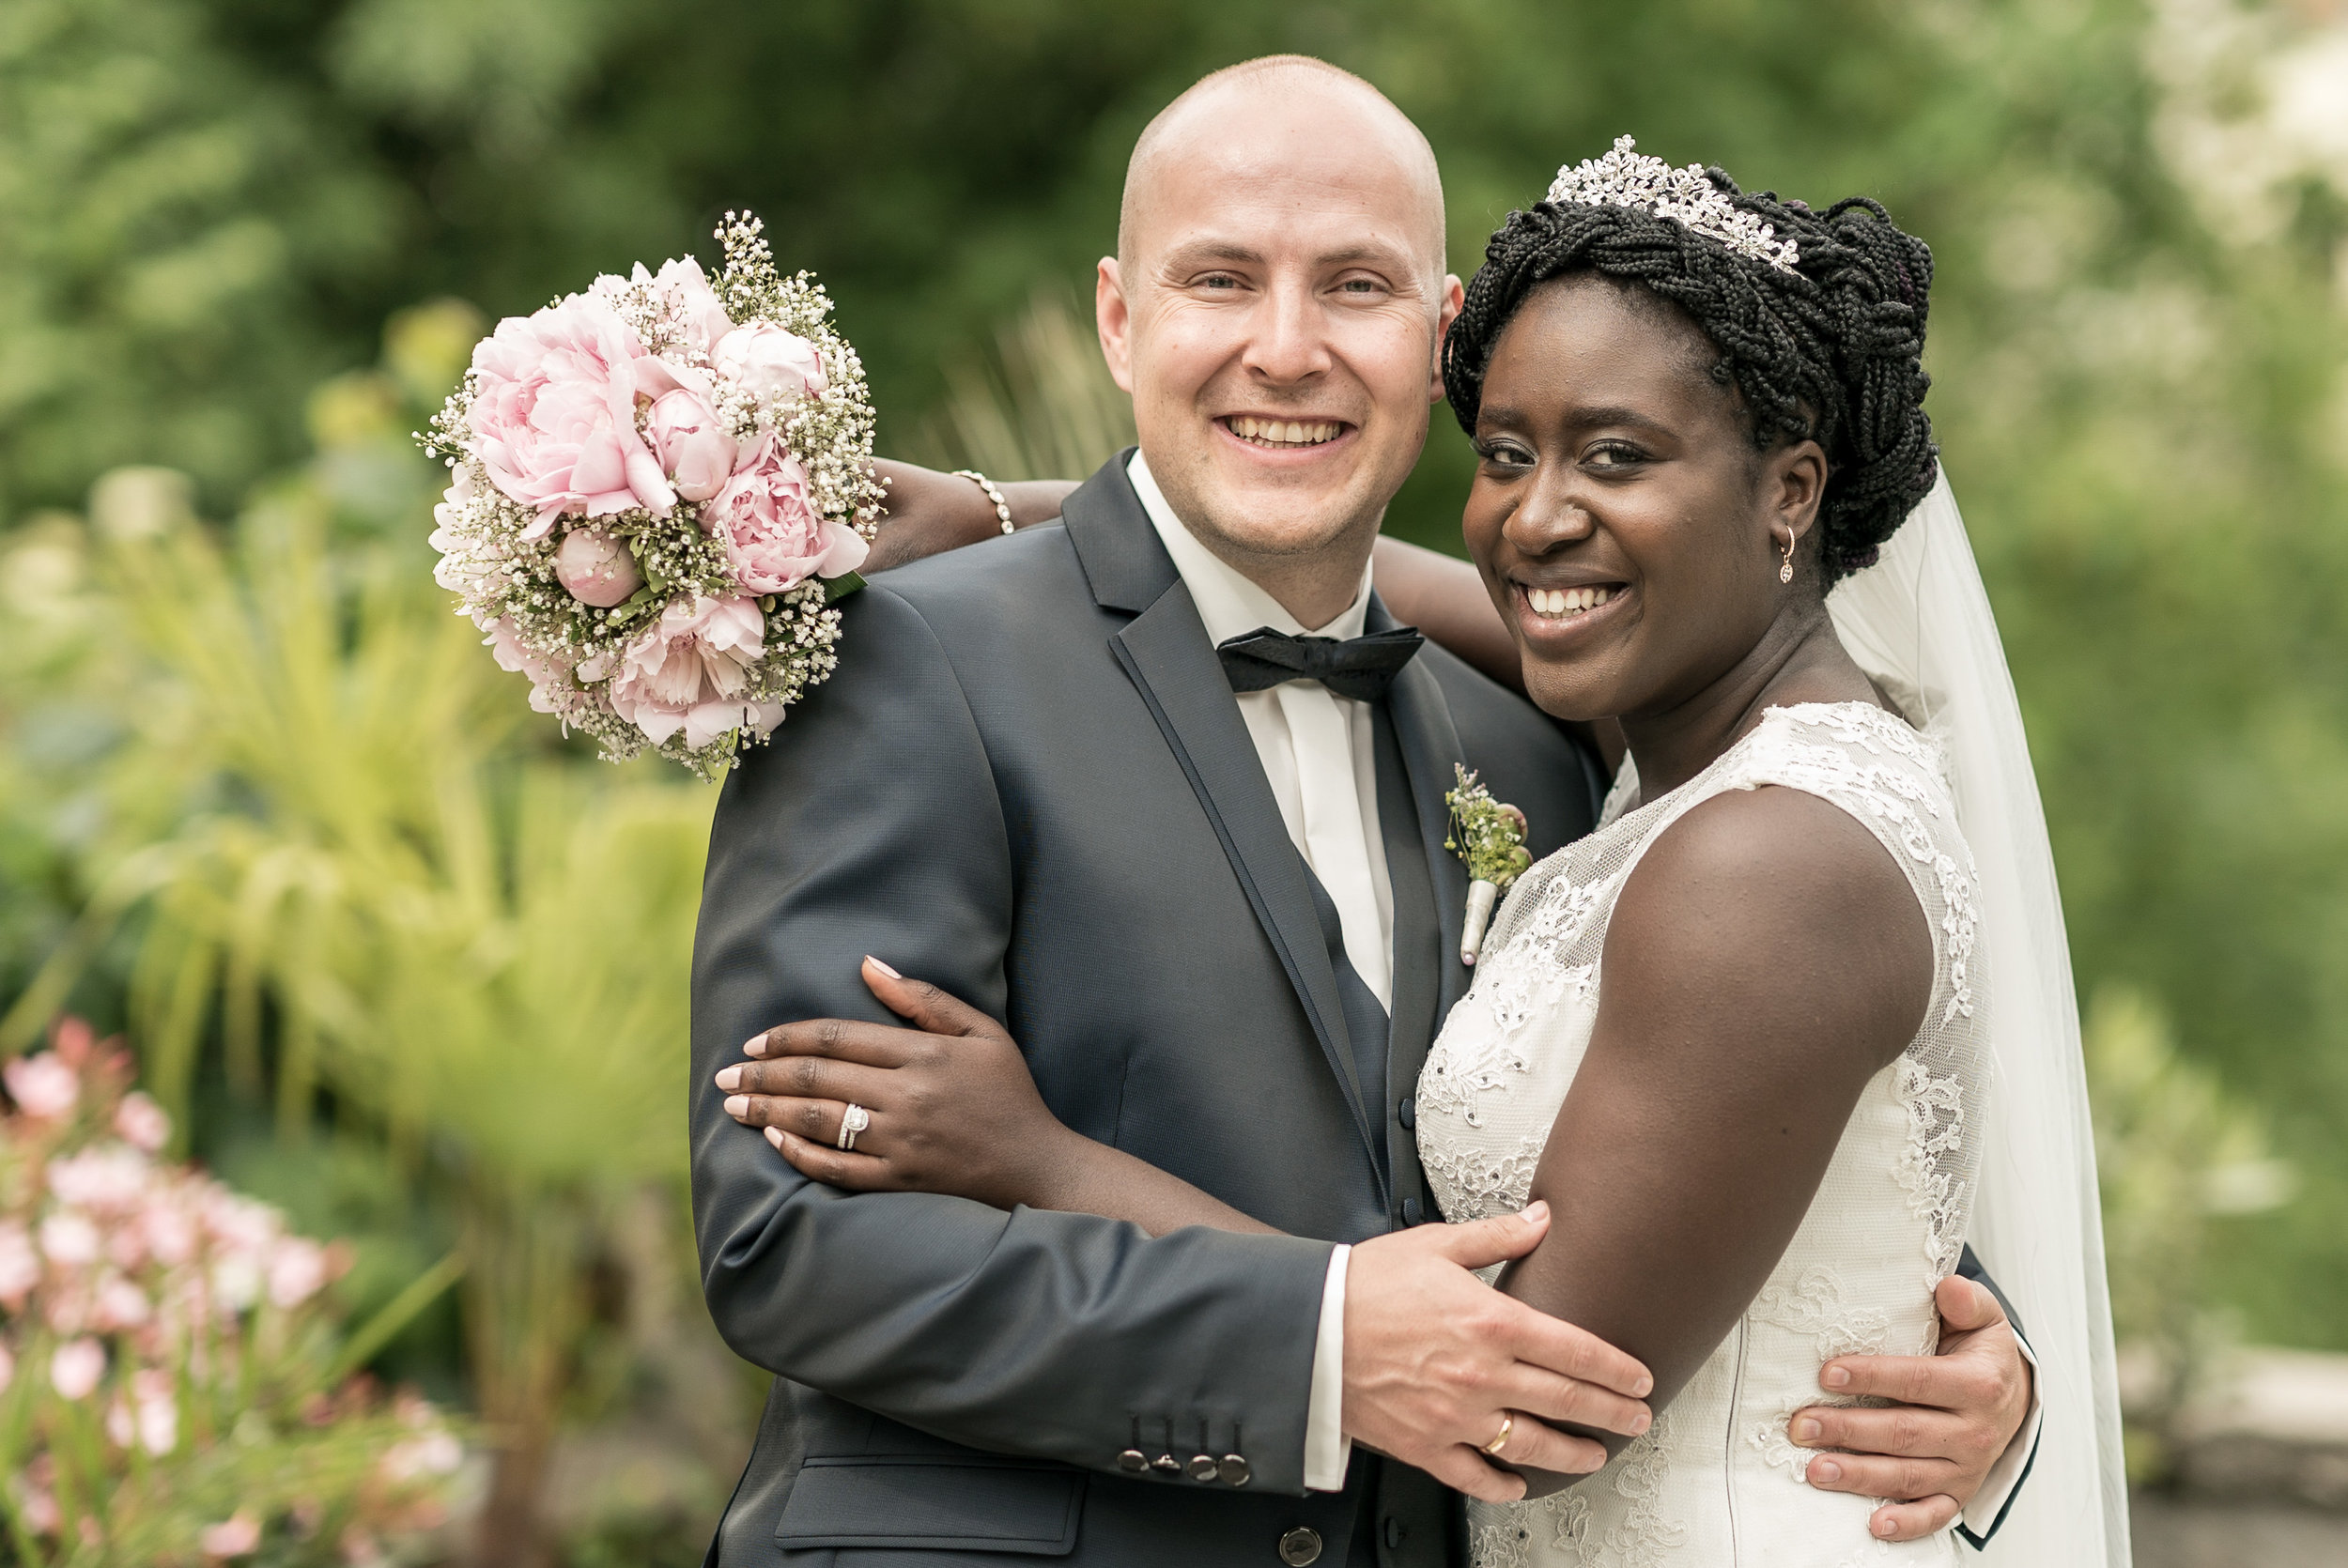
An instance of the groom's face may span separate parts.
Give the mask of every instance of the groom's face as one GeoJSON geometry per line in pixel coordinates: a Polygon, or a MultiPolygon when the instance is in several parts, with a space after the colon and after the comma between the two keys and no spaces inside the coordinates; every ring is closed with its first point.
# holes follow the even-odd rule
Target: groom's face
{"type": "Polygon", "coordinates": [[[1424,143],[1398,112],[1356,85],[1272,73],[1180,105],[1146,142],[1130,177],[1120,257],[1101,263],[1099,317],[1104,346],[1118,381],[1133,394],[1140,442],[1168,500],[1200,540],[1242,570],[1270,559],[1365,551],[1387,502],[1416,462],[1439,385],[1435,351],[1457,306],[1458,282],[1442,273],[1442,198],[1424,143]]]}

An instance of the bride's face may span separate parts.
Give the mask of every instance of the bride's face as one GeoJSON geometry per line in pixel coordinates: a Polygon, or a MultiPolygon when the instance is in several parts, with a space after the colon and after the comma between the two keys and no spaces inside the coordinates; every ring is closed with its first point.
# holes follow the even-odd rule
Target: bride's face
{"type": "Polygon", "coordinates": [[[1782,540],[1809,531],[1825,472],[1815,442],[1758,451],[1734,392],[1709,374],[1720,353],[1691,321],[1654,298],[1585,273],[1544,284],[1526,299],[1501,335],[1486,373],[1475,437],[1479,464],[1463,521],[1468,546],[1522,650],[1529,692],[1542,709],[1562,718],[1640,717],[1681,705],[1750,656],[1780,616],[1816,601],[1815,574],[1798,550],[1793,586],[1779,582],[1782,540]]]}

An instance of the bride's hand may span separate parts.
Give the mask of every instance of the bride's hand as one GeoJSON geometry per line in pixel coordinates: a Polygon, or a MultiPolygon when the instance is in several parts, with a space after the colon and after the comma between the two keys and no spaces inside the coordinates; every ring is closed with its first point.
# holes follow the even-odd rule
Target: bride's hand
{"type": "Polygon", "coordinates": [[[750,1060],[717,1074],[729,1114],[745,1125],[763,1128],[769,1142],[804,1176],[852,1191],[924,1191],[966,1197],[999,1207],[1055,1206],[1054,1177],[1068,1166],[1076,1138],[1045,1107],[1013,1039],[994,1020],[926,982],[906,979],[875,959],[866,958],[862,976],[876,997],[914,1026],[905,1028],[834,1019],[804,1021],[769,1029],[745,1045],[750,1060]],[[852,1102],[871,1116],[849,1152],[838,1147],[843,1116],[852,1102]]]}
{"type": "MultiPolygon", "coordinates": [[[[865,576],[999,535],[1002,525],[989,498],[970,479],[882,458],[874,463],[875,473],[888,486],[882,522],[861,571],[865,576]]],[[[1067,481],[1027,481],[998,484],[1016,525],[1024,526],[1058,516],[1060,502],[1076,485],[1067,481]]]]}

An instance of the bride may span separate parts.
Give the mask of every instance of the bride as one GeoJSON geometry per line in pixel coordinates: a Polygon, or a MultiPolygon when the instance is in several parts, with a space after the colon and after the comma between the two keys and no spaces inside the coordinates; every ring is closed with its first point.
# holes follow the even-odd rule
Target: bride
{"type": "MultiPolygon", "coordinates": [[[[1416,1137],[1444,1215],[1455,1222],[1548,1202],[1550,1232],[1497,1285],[1626,1349],[1653,1370],[1658,1422],[1594,1477],[1530,1476],[1528,1501],[1469,1504],[1472,1558],[1478,1565],[1949,1562],[1951,1536],[1867,1541],[1870,1500],[1798,1484],[1813,1453],[1787,1428],[1832,1356],[1928,1353],[1938,1327],[1932,1294],[1970,1238],[2005,1280],[2041,1353],[2047,1423],[2036,1482],[1995,1548],[2027,1563],[2119,1560],[2125,1539],[2083,1085],[2052,869],[2004,659],[1920,401],[1930,252],[1863,199],[1818,211],[1636,156],[1624,142],[1497,231],[1444,348],[1444,385],[1479,458],[1463,528],[1484,586],[1513,638],[1529,695],[1563,720],[1615,719],[1630,748],[1599,829],[1526,872],[1500,912],[1471,992],[1447,1020],[1418,1082],[1416,1137]]],[[[835,1125],[843,1108],[754,1099],[743,1109],[808,1176],[857,1189],[916,1187],[1013,1203],[1228,1226],[1249,1222],[1189,1187],[1053,1124],[993,1022],[875,965],[867,975],[885,1002],[953,1043],[873,1068],[873,1132],[849,1156],[780,1128],[835,1125]],[[944,1071],[951,1093],[893,1093],[879,1078],[944,1071]]],[[[838,1031],[780,1028],[769,1053],[821,1053],[838,1031]]]]}

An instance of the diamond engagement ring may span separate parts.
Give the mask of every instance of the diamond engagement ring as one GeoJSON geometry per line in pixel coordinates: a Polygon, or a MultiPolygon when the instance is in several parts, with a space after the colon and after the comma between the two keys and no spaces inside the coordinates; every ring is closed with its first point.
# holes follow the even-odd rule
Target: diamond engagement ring
{"type": "Polygon", "coordinates": [[[1489,1456],[1497,1456],[1509,1439],[1513,1429],[1513,1415],[1504,1412],[1503,1425],[1493,1439],[1482,1446],[1481,1451],[1489,1456]]]}
{"type": "Polygon", "coordinates": [[[871,1126],[871,1113],[861,1106],[850,1101],[845,1107],[836,1146],[844,1152],[853,1150],[857,1136],[871,1126]]]}

